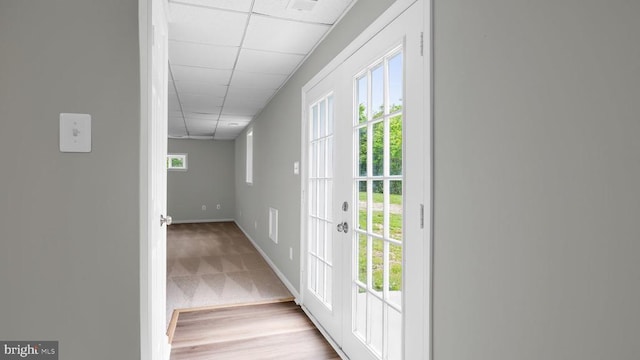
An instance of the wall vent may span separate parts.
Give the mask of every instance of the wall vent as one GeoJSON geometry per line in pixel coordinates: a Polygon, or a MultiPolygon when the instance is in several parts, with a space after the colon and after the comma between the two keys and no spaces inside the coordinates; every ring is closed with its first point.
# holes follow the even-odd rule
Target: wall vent
{"type": "Polygon", "coordinates": [[[273,242],[277,244],[278,242],[278,210],[273,208],[269,208],[269,237],[273,242]]]}

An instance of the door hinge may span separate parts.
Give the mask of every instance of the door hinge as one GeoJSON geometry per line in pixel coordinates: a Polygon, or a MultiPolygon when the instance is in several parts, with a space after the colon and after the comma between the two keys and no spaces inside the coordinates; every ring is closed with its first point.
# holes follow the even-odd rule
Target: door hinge
{"type": "Polygon", "coordinates": [[[423,229],[424,229],[424,205],[422,204],[420,204],[420,228],[423,229]]]}
{"type": "Polygon", "coordinates": [[[423,56],[424,56],[424,34],[422,31],[420,34],[420,55],[423,56]]]}

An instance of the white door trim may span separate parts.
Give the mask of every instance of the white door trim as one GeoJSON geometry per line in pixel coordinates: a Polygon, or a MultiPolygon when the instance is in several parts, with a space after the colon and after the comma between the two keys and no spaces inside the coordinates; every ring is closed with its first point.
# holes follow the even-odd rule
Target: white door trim
{"type": "MultiPolygon", "coordinates": [[[[152,276],[153,267],[151,263],[152,245],[153,241],[151,227],[160,223],[153,223],[149,215],[154,213],[151,195],[151,162],[153,151],[151,137],[153,106],[152,102],[153,60],[153,23],[152,4],[155,0],[139,0],[138,4],[140,71],[140,110],[139,201],[140,272],[139,276],[140,288],[140,360],[154,360],[154,343],[166,344],[162,348],[162,360],[168,359],[171,349],[166,332],[159,332],[163,335],[158,339],[153,339],[153,302],[152,289],[153,285],[152,276]]],[[[166,13],[167,2],[162,0],[166,13]]]]}
{"type": "Polygon", "coordinates": [[[139,176],[140,212],[139,216],[140,236],[140,344],[141,360],[152,360],[151,301],[150,287],[151,283],[151,275],[149,271],[150,237],[148,215],[151,211],[149,204],[149,195],[147,190],[149,183],[149,140],[148,131],[151,121],[150,96],[150,86],[151,52],[149,46],[152,42],[150,38],[152,31],[151,25],[150,0],[138,0],[140,68],[140,160],[139,176]]]}
{"type": "Polygon", "coordinates": [[[425,156],[424,173],[423,177],[425,182],[423,225],[428,238],[424,251],[424,257],[429,262],[424,264],[425,282],[424,288],[425,292],[424,296],[427,303],[424,327],[425,339],[423,353],[427,359],[434,360],[433,341],[434,290],[433,286],[434,272],[434,247],[433,218],[435,213],[434,204],[434,159],[435,153],[434,148],[435,144],[434,127],[434,63],[434,11],[433,0],[424,0],[423,43],[422,42],[424,70],[424,101],[425,113],[428,117],[428,122],[424,127],[424,139],[428,139],[428,148],[423,149],[428,156],[425,156]]]}

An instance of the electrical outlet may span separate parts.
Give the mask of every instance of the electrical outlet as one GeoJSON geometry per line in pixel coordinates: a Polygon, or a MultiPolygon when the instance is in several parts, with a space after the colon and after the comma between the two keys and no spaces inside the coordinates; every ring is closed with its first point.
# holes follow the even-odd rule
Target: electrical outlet
{"type": "Polygon", "coordinates": [[[217,210],[220,210],[221,209],[221,205],[219,204],[216,205],[217,210]]]}
{"type": "Polygon", "coordinates": [[[290,247],[289,252],[289,256],[290,260],[293,260],[293,251],[292,247],[290,247]]]}
{"type": "Polygon", "coordinates": [[[258,227],[257,222],[257,221],[254,221],[254,228],[257,229],[257,225],[258,227]]]}
{"type": "Polygon", "coordinates": [[[207,210],[207,206],[206,205],[202,205],[202,211],[206,211],[207,210]]]}

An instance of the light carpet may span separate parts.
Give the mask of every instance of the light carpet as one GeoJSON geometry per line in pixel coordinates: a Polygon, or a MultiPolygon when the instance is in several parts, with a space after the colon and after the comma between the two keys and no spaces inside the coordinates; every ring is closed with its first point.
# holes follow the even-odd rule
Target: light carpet
{"type": "Polygon", "coordinates": [[[232,304],[289,298],[291,294],[235,223],[229,222],[214,223],[178,224],[169,226],[167,232],[167,325],[175,309],[182,309],[227,304],[232,304]]]}

